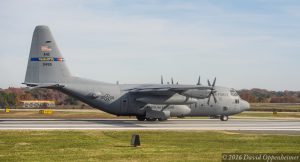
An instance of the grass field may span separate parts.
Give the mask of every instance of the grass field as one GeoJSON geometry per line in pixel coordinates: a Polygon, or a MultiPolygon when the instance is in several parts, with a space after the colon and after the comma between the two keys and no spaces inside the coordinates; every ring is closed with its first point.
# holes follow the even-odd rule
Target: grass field
{"type": "Polygon", "coordinates": [[[185,132],[167,131],[0,131],[0,161],[220,161],[221,153],[300,153],[300,136],[276,135],[242,134],[227,132],[217,132],[213,131],[205,132],[189,131],[185,132]],[[134,148],[129,146],[131,135],[137,132],[141,137],[141,147],[134,148]]]}

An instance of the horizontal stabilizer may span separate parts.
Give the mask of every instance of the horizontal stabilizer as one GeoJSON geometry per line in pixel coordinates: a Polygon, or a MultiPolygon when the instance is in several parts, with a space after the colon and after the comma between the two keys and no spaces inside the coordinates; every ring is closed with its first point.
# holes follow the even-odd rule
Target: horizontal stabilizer
{"type": "Polygon", "coordinates": [[[55,83],[21,83],[27,85],[29,87],[31,87],[31,89],[40,88],[60,88],[64,87],[64,85],[55,83]]]}

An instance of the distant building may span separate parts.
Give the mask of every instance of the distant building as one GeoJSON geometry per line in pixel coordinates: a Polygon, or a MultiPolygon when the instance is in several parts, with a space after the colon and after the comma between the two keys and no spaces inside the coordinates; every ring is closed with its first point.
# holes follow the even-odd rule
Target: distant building
{"type": "Polygon", "coordinates": [[[24,100],[19,102],[23,103],[22,104],[22,107],[25,108],[46,108],[55,107],[55,101],[51,100],[24,100]]]}

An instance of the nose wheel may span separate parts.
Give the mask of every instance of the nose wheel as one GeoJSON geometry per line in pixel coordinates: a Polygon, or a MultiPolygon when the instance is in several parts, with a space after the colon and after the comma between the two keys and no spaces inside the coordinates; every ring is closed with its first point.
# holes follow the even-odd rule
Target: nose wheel
{"type": "Polygon", "coordinates": [[[223,121],[228,121],[229,117],[225,115],[221,115],[223,116],[220,116],[220,120],[223,121]]]}
{"type": "Polygon", "coordinates": [[[147,121],[156,121],[158,119],[156,118],[146,118],[147,121]]]}

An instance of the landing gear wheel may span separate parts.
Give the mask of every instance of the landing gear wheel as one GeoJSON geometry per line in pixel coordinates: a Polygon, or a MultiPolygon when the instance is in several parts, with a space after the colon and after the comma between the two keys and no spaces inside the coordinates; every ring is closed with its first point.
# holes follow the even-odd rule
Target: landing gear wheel
{"type": "Polygon", "coordinates": [[[146,118],[147,121],[156,121],[158,119],[154,118],[146,118]]]}
{"type": "Polygon", "coordinates": [[[136,116],[137,120],[140,121],[144,121],[146,119],[145,116],[136,116]]]}
{"type": "Polygon", "coordinates": [[[158,121],[166,121],[168,119],[166,118],[158,118],[158,121]]]}
{"type": "Polygon", "coordinates": [[[228,116],[224,115],[222,115],[221,117],[220,115],[220,120],[223,121],[228,121],[228,116]]]}

